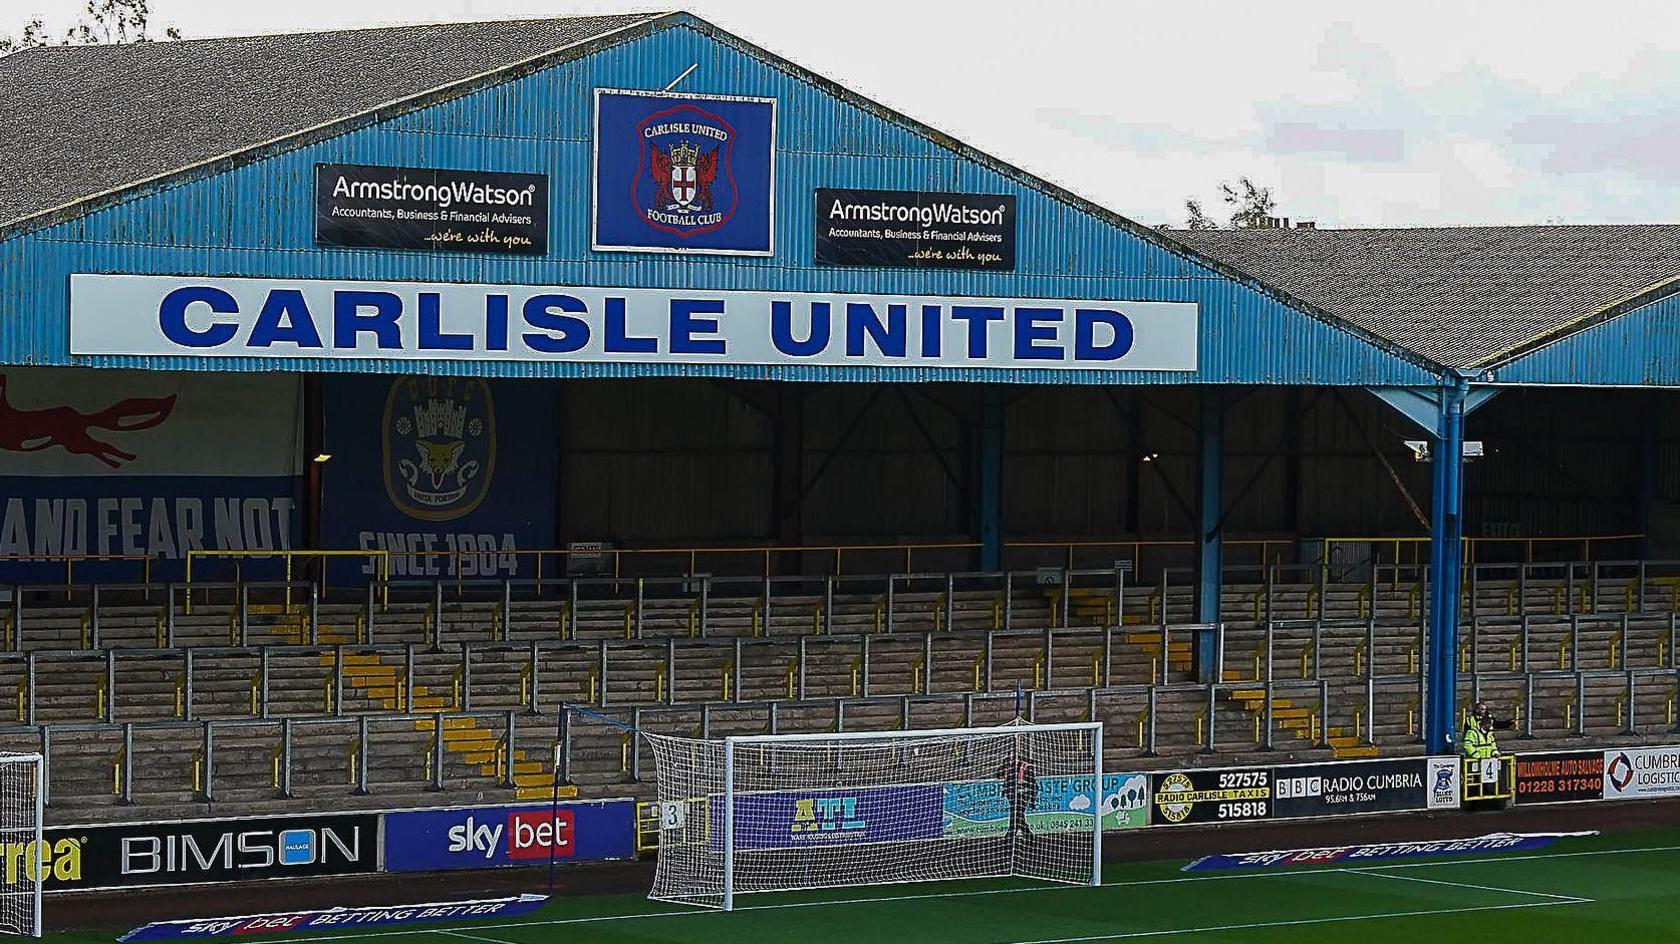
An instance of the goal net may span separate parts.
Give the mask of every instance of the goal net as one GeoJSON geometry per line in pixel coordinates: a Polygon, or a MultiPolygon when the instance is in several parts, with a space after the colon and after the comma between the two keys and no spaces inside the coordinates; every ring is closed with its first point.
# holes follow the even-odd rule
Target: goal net
{"type": "Polygon", "coordinates": [[[0,933],[41,937],[41,895],[44,876],[43,860],[51,861],[43,845],[41,779],[44,775],[41,755],[36,754],[0,753],[0,849],[4,855],[4,868],[0,877],[0,933]]]}
{"type": "Polygon", "coordinates": [[[660,827],[659,850],[651,898],[729,910],[742,893],[992,877],[1015,877],[1092,885],[1099,883],[1102,815],[1101,725],[1095,722],[937,730],[746,736],[707,740],[647,734],[656,763],[660,827]]]}

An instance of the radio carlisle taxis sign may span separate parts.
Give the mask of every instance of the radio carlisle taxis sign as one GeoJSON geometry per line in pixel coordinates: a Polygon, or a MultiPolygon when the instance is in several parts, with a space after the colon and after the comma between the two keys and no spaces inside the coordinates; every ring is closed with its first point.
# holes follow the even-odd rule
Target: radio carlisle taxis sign
{"type": "Polygon", "coordinates": [[[547,252],[549,197],[547,175],[345,164],[317,164],[316,169],[316,243],[327,246],[541,255],[547,252]]]}
{"type": "Polygon", "coordinates": [[[778,292],[78,274],[71,276],[70,347],[72,354],[196,357],[278,357],[665,364],[738,364],[783,366],[1192,371],[1198,364],[1198,306],[1194,303],[778,292]]]}
{"type": "Polygon", "coordinates": [[[1013,270],[1015,266],[1016,206],[1015,196],[913,191],[818,189],[815,196],[815,262],[828,265],[960,269],[1013,270]]]}
{"type": "Polygon", "coordinates": [[[1273,796],[1273,770],[1262,769],[1203,769],[1150,775],[1154,810],[1150,820],[1156,824],[1169,825],[1257,820],[1271,818],[1272,812],[1270,806],[1273,796]]]}
{"type": "Polygon", "coordinates": [[[769,255],[773,252],[775,111],[774,99],[691,95],[641,91],[597,89],[594,167],[593,249],[609,250],[769,255]]]}

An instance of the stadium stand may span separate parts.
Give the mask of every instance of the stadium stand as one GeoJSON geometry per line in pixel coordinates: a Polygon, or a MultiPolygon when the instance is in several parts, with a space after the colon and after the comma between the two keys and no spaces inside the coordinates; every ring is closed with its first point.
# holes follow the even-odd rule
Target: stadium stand
{"type": "MultiPolygon", "coordinates": [[[[6,616],[0,690],[15,694],[15,725],[0,732],[0,746],[48,754],[51,816],[65,821],[133,816],[132,804],[166,816],[210,808],[246,811],[417,804],[437,799],[549,798],[557,777],[566,796],[647,795],[651,770],[641,742],[607,720],[640,729],[700,735],[972,725],[1024,715],[1039,721],[1104,720],[1109,757],[1135,768],[1282,758],[1398,756],[1420,754],[1421,570],[1413,566],[1367,567],[1364,581],[1324,568],[1269,567],[1264,583],[1226,583],[1220,625],[1191,623],[1187,586],[1134,584],[1114,570],[738,579],[654,578],[374,583],[362,599],[320,599],[313,583],[13,587],[6,616]],[[1208,632],[1218,639],[1220,678],[1212,684],[1194,680],[1192,646],[1208,632]]],[[[1527,747],[1672,738],[1675,722],[1676,565],[1584,563],[1478,567],[1465,605],[1466,641],[1458,656],[1463,702],[1489,701],[1527,747]]]]}

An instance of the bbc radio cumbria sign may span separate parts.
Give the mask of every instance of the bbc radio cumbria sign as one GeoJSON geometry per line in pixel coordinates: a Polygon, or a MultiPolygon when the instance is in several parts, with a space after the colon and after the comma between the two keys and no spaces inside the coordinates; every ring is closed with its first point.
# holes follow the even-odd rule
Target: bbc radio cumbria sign
{"type": "Polygon", "coordinates": [[[1198,305],[1191,303],[537,286],[77,274],[71,276],[70,349],[73,355],[354,358],[589,363],[795,365],[886,367],[1192,371],[1197,367],[1198,305]]]}

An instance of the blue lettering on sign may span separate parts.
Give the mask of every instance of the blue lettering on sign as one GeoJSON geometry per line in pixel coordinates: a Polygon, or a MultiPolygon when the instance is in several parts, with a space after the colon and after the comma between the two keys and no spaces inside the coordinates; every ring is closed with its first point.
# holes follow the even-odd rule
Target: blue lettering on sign
{"type": "Polygon", "coordinates": [[[444,332],[441,328],[441,298],[437,293],[423,292],[418,295],[419,325],[419,349],[426,350],[468,351],[473,349],[473,339],[471,335],[444,332]]]}
{"type": "Polygon", "coordinates": [[[343,348],[355,348],[358,334],[362,332],[373,333],[380,350],[401,350],[403,346],[399,322],[403,306],[402,299],[390,292],[378,291],[342,290],[334,293],[334,345],[343,348]]]}
{"type": "Polygon", "coordinates": [[[1019,360],[1059,360],[1064,356],[1061,347],[1044,346],[1043,342],[1055,342],[1057,329],[1052,324],[1062,322],[1064,312],[1059,308],[1036,308],[1023,307],[1015,309],[1015,340],[1014,355],[1019,360]]]}
{"type": "Polygon", "coordinates": [[[724,302],[717,300],[675,299],[670,304],[671,352],[675,354],[725,354],[725,342],[716,336],[719,326],[718,317],[701,317],[708,315],[721,316],[725,311],[724,302]],[[696,335],[714,335],[709,338],[696,335]]]}
{"type": "Polygon", "coordinates": [[[157,326],[168,351],[221,349],[253,354],[282,350],[362,356],[391,351],[440,357],[539,359],[564,355],[595,362],[649,362],[661,356],[735,358],[754,364],[803,363],[957,367],[972,366],[1107,367],[1128,359],[1138,369],[1194,370],[1194,306],[1186,303],[1185,327],[1155,328],[1161,319],[1179,316],[1066,303],[976,299],[965,303],[852,295],[774,297],[766,293],[722,292],[703,298],[659,290],[577,288],[560,291],[427,286],[425,290],[325,287],[296,282],[257,293],[211,285],[180,285],[157,299],[157,326]],[[1137,318],[1145,318],[1152,344],[1146,357],[1137,358],[1137,318]]]}
{"type": "Polygon", "coordinates": [[[771,306],[771,320],[772,342],[778,351],[791,357],[806,357],[820,354],[827,346],[830,335],[830,305],[825,302],[813,302],[810,306],[810,328],[807,336],[804,340],[794,339],[792,323],[792,303],[784,301],[772,301],[771,306]]]}
{"type": "Polygon", "coordinates": [[[233,340],[238,330],[237,325],[215,320],[203,330],[195,330],[186,323],[187,309],[194,304],[204,304],[215,314],[238,314],[238,304],[231,294],[221,289],[208,286],[190,286],[172,290],[162,301],[159,308],[159,327],[171,342],[185,347],[204,348],[220,346],[233,340]]]}
{"type": "Polygon", "coordinates": [[[1085,361],[1110,361],[1120,359],[1132,349],[1134,338],[1134,330],[1130,319],[1118,312],[1102,309],[1082,309],[1076,309],[1075,326],[1075,359],[1085,361]],[[1099,325],[1108,327],[1114,336],[1107,344],[1100,344],[1095,340],[1096,330],[1099,325]]]}
{"type": "Polygon", "coordinates": [[[626,303],[624,298],[608,298],[605,302],[605,321],[606,327],[603,348],[607,353],[653,353],[658,351],[658,342],[656,338],[631,336],[627,333],[626,318],[626,303]]]}
{"type": "Polygon", "coordinates": [[[492,351],[508,351],[508,325],[509,297],[504,294],[491,294],[486,297],[486,349],[492,351]]]}
{"type": "Polygon", "coordinates": [[[952,319],[968,322],[968,356],[975,359],[984,359],[987,355],[987,325],[993,321],[1002,321],[1006,315],[1001,307],[989,306],[955,305],[950,308],[952,319]]]}
{"type": "Polygon", "coordinates": [[[587,313],[587,306],[580,300],[569,295],[546,294],[534,296],[526,301],[522,316],[527,325],[543,333],[523,333],[522,340],[532,350],[550,354],[571,353],[582,349],[589,342],[590,330],[587,322],[574,316],[587,313]]]}
{"type": "Polygon", "coordinates": [[[279,289],[268,294],[247,343],[253,347],[267,347],[277,342],[285,342],[308,348],[321,348],[321,340],[302,292],[294,289],[279,289]]]}
{"type": "Polygon", "coordinates": [[[847,356],[854,357],[864,355],[864,335],[868,335],[877,350],[885,356],[903,358],[906,350],[906,306],[899,304],[887,304],[887,321],[882,323],[873,305],[859,303],[848,303],[846,307],[847,313],[847,356]]]}

